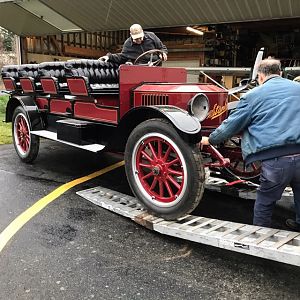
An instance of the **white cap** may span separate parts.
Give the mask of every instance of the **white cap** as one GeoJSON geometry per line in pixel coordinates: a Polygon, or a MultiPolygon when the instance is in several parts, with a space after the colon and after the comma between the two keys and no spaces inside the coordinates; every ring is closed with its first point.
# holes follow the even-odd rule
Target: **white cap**
{"type": "Polygon", "coordinates": [[[143,38],[144,37],[144,33],[142,28],[141,25],[137,24],[133,24],[130,28],[130,34],[132,38],[132,39],[136,40],[135,39],[143,38]]]}

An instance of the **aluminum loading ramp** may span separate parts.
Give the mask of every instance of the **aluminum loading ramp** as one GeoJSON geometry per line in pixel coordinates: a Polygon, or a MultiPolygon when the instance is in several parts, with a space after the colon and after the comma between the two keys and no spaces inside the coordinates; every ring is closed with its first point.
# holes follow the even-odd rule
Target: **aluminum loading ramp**
{"type": "Polygon", "coordinates": [[[96,187],[86,190],[77,192],[77,194],[97,205],[131,219],[137,223],[162,234],[184,239],[195,242],[242,253],[289,264],[291,265],[300,266],[300,233],[261,227],[208,218],[199,216],[188,215],[175,221],[167,221],[149,214],[141,207],[136,198],[108,189],[100,187],[96,187]]]}

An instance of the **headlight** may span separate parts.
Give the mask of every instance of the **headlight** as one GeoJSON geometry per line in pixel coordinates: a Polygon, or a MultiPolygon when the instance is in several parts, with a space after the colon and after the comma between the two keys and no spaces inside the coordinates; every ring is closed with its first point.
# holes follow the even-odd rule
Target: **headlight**
{"type": "Polygon", "coordinates": [[[197,94],[189,101],[188,108],[189,113],[195,117],[199,119],[200,123],[201,122],[207,117],[209,110],[209,101],[206,95],[201,93],[197,94]]]}

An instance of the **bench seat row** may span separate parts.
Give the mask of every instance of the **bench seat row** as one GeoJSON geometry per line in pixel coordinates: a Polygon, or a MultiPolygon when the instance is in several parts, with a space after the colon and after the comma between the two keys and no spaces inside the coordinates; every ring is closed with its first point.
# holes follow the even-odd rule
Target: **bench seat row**
{"type": "Polygon", "coordinates": [[[98,60],[82,59],[78,60],[72,60],[64,62],[45,62],[38,64],[9,65],[2,67],[1,74],[6,90],[18,93],[36,93],[64,94],[68,93],[73,94],[69,84],[73,85],[73,92],[77,93],[78,89],[76,85],[79,81],[79,91],[83,81],[83,79],[86,86],[85,91],[79,92],[79,94],[94,93],[114,91],[118,90],[119,76],[119,65],[98,60]]]}

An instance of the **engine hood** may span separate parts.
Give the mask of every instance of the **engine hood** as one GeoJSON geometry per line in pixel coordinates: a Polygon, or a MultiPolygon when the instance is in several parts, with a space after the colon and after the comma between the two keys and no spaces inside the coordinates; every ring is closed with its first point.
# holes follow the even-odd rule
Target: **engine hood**
{"type": "Polygon", "coordinates": [[[171,84],[167,83],[166,84],[162,83],[154,84],[156,83],[145,83],[141,85],[134,89],[135,92],[144,92],[165,93],[208,93],[212,92],[213,93],[218,93],[227,94],[229,93],[225,90],[215,85],[211,84],[184,84],[180,83],[180,84],[175,83],[171,84]]]}

